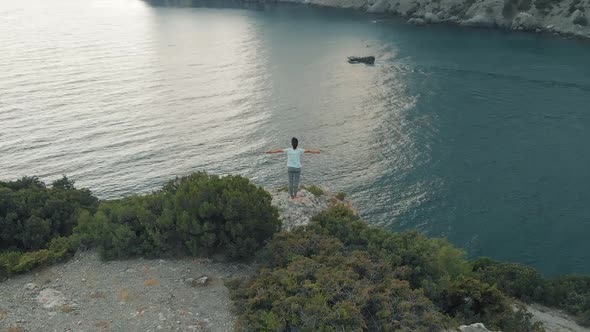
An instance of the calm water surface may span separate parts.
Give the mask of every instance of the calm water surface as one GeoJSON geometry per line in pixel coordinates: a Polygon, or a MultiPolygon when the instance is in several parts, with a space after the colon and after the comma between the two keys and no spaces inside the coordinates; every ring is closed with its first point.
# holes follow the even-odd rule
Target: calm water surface
{"type": "Polygon", "coordinates": [[[168,8],[134,0],[22,0],[0,2],[0,175],[7,180],[35,174],[47,182],[66,174],[104,199],[154,190],[172,177],[200,170],[221,174],[243,174],[262,186],[278,186],[286,183],[285,158],[262,154],[266,149],[287,147],[291,136],[299,137],[304,147],[323,149],[324,154],[305,157],[303,180],[348,193],[368,221],[394,229],[419,228],[432,236],[445,236],[471,253],[531,264],[548,274],[590,271],[590,42],[563,40],[536,35],[460,29],[438,26],[416,28],[397,20],[342,11],[290,6],[262,8],[168,8]],[[352,54],[378,56],[375,66],[349,65],[343,59],[352,54]]]}

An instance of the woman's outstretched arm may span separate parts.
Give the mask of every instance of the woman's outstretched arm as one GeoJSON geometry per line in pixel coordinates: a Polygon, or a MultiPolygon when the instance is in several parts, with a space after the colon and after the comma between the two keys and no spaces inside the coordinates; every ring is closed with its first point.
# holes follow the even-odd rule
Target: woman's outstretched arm
{"type": "Polygon", "coordinates": [[[308,149],[304,150],[304,154],[305,153],[320,154],[320,150],[315,150],[308,149]]]}
{"type": "Polygon", "coordinates": [[[275,150],[270,150],[265,152],[269,154],[276,153],[281,153],[285,151],[282,149],[277,149],[275,150]]]}

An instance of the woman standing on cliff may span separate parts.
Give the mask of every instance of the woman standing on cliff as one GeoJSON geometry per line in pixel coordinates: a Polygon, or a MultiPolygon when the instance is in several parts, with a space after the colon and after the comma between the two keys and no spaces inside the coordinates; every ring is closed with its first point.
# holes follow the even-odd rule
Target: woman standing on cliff
{"type": "Polygon", "coordinates": [[[305,153],[319,154],[321,150],[310,150],[298,148],[298,138],[293,137],[291,141],[292,148],[272,150],[265,152],[270,154],[273,153],[282,153],[286,152],[287,156],[287,162],[289,181],[289,194],[292,200],[296,198],[298,189],[301,172],[301,165],[300,156],[305,153]]]}

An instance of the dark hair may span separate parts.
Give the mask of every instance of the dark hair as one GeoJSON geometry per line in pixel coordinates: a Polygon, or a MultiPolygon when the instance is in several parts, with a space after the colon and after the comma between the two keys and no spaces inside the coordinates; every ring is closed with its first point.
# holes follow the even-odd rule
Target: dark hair
{"type": "Polygon", "coordinates": [[[291,141],[291,142],[293,149],[297,149],[298,143],[298,139],[294,137],[293,137],[291,141]]]}

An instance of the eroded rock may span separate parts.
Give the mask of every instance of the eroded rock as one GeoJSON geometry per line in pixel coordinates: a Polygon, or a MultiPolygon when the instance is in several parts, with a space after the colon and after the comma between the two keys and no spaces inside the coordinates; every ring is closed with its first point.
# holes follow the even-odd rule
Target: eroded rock
{"type": "Polygon", "coordinates": [[[193,278],[188,278],[184,279],[184,283],[188,286],[195,287],[199,287],[206,286],[210,283],[211,279],[211,278],[207,276],[203,276],[197,279],[193,278]]]}
{"type": "Polygon", "coordinates": [[[38,303],[42,305],[46,309],[52,309],[58,307],[63,307],[66,303],[66,299],[62,292],[51,288],[43,289],[39,294],[36,299],[38,303]]]}
{"type": "Polygon", "coordinates": [[[521,28],[522,28],[522,30],[532,31],[538,28],[540,26],[536,17],[528,13],[525,12],[521,12],[513,19],[511,27],[514,30],[521,28]]]}
{"type": "Polygon", "coordinates": [[[206,276],[203,276],[201,277],[194,282],[199,286],[205,286],[209,284],[210,280],[210,278],[206,276]]]}
{"type": "Polygon", "coordinates": [[[464,325],[460,326],[459,330],[463,332],[492,332],[486,328],[484,324],[480,323],[473,323],[475,324],[468,325],[464,325]]]}
{"type": "Polygon", "coordinates": [[[389,2],[386,0],[377,0],[367,8],[367,12],[372,13],[385,13],[389,7],[389,2]]]}
{"type": "Polygon", "coordinates": [[[288,192],[279,190],[277,191],[271,190],[270,192],[272,196],[272,205],[276,207],[279,211],[281,221],[283,230],[289,230],[294,227],[308,224],[313,216],[325,209],[328,205],[328,198],[324,195],[320,196],[316,196],[304,189],[298,191],[298,198],[295,200],[290,199],[288,192]]]}
{"type": "Polygon", "coordinates": [[[34,283],[27,283],[24,287],[24,289],[29,291],[33,290],[37,288],[37,285],[34,283]]]}
{"type": "Polygon", "coordinates": [[[440,22],[440,20],[438,16],[430,12],[429,12],[425,14],[424,17],[425,22],[431,24],[435,24],[440,22]]]}
{"type": "Polygon", "coordinates": [[[410,18],[407,22],[408,24],[412,24],[420,26],[423,25],[425,25],[425,20],[421,18],[410,18]]]}
{"type": "Polygon", "coordinates": [[[460,25],[474,27],[488,28],[492,28],[496,27],[496,22],[494,18],[490,16],[483,14],[478,14],[466,20],[460,23],[462,24],[460,25]]]}

